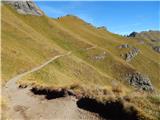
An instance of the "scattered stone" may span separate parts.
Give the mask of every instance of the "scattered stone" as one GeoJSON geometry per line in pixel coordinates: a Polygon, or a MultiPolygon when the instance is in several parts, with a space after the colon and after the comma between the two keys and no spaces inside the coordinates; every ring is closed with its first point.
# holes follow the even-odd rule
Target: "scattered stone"
{"type": "Polygon", "coordinates": [[[123,48],[131,48],[131,46],[127,44],[123,44],[118,47],[118,48],[122,49],[123,48]]]}
{"type": "Polygon", "coordinates": [[[138,73],[133,73],[128,75],[127,78],[128,81],[130,85],[134,86],[143,90],[148,91],[153,91],[153,87],[151,83],[149,78],[147,76],[141,75],[143,74],[136,72],[138,73]]]}
{"type": "Polygon", "coordinates": [[[19,88],[27,88],[27,85],[19,85],[19,88]]]}
{"type": "Polygon", "coordinates": [[[160,53],[160,46],[154,46],[153,49],[155,51],[159,53],[160,53]]]}
{"type": "Polygon", "coordinates": [[[103,52],[102,54],[94,56],[93,59],[98,60],[104,60],[106,56],[106,52],[103,52]]]}
{"type": "Polygon", "coordinates": [[[124,55],[125,56],[125,60],[128,61],[132,60],[139,52],[140,50],[137,48],[133,48],[133,49],[124,55]]]}
{"type": "Polygon", "coordinates": [[[36,5],[33,1],[29,0],[30,1],[5,1],[4,3],[8,4],[12,6],[16,9],[19,14],[29,15],[42,16],[43,14],[43,13],[36,5]]]}

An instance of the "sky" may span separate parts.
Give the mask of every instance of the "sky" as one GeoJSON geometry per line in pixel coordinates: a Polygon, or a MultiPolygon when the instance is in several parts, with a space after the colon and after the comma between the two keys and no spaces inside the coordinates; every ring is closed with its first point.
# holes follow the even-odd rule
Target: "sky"
{"type": "Polygon", "coordinates": [[[126,35],[134,31],[138,32],[142,31],[151,30],[160,30],[160,2],[150,1],[122,1],[117,2],[115,1],[67,1],[36,1],[36,3],[45,13],[47,15],[50,17],[55,18],[67,15],[67,14],[71,14],[77,16],[87,22],[97,27],[101,26],[105,26],[109,31],[119,34],[126,35]]]}

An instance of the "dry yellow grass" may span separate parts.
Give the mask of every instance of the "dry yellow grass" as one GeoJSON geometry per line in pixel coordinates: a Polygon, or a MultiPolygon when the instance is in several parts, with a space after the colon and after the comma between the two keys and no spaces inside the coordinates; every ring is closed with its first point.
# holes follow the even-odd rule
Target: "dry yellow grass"
{"type": "Polygon", "coordinates": [[[59,19],[52,19],[45,16],[37,17],[39,16],[21,15],[15,12],[15,10],[8,6],[4,5],[2,7],[2,77],[2,81],[5,82],[18,74],[19,74],[41,64],[57,55],[63,54],[70,50],[72,54],[67,56],[61,57],[53,61],[43,68],[24,77],[18,82],[22,85],[31,85],[40,89],[53,89],[62,88],[71,89],[78,93],[80,93],[87,97],[93,98],[102,103],[109,100],[117,100],[117,97],[122,97],[124,100],[124,106],[132,104],[142,117],[147,120],[150,119],[158,119],[160,109],[155,107],[159,105],[159,97],[143,95],[139,92],[133,98],[128,94],[133,93],[133,89],[128,84],[125,80],[126,74],[138,71],[149,76],[155,88],[159,89],[160,87],[159,80],[160,82],[159,69],[159,54],[153,51],[151,47],[144,44],[139,44],[139,38],[127,38],[110,32],[103,29],[98,29],[93,26],[89,25],[82,20],[74,16],[66,16],[59,19]],[[117,47],[123,44],[128,44],[141,50],[140,52],[135,58],[129,62],[127,62],[120,56],[132,49],[129,48],[125,49],[120,49],[117,47]],[[125,100],[126,95],[127,96],[129,101],[125,100]],[[139,93],[142,97],[137,96],[139,93]]]}

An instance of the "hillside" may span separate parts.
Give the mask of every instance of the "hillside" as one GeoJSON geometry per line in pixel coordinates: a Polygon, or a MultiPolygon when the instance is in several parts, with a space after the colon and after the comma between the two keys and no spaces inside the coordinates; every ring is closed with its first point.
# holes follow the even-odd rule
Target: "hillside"
{"type": "Polygon", "coordinates": [[[145,41],[145,43],[153,48],[153,50],[159,53],[160,53],[160,36],[159,38],[160,34],[160,31],[156,31],[150,30],[148,31],[143,31],[139,33],[135,32],[133,32],[129,35],[128,36],[128,37],[132,37],[136,38],[141,39],[141,42],[145,41]]]}
{"type": "MultiPolygon", "coordinates": [[[[112,94],[112,99],[119,102],[119,98],[121,96],[124,103],[120,103],[121,105],[132,104],[135,110],[138,115],[133,114],[138,120],[141,116],[144,119],[158,119],[160,108],[154,108],[153,106],[159,105],[159,100],[160,98],[155,95],[151,96],[148,92],[153,92],[158,93],[160,88],[160,84],[156,84],[160,82],[159,53],[148,44],[156,39],[159,43],[159,32],[153,35],[155,38],[150,37],[152,33],[147,34],[145,37],[124,37],[110,32],[105,29],[97,28],[87,23],[78,17],[71,15],[64,16],[57,19],[50,18],[44,14],[41,10],[34,6],[34,11],[31,9],[27,10],[20,7],[17,13],[17,8],[10,4],[5,3],[1,6],[2,10],[2,17],[1,21],[2,29],[2,80],[3,86],[7,85],[8,81],[13,80],[18,75],[20,75],[26,72],[25,77],[23,75],[16,81],[20,87],[24,87],[31,86],[33,90],[41,94],[41,92],[46,93],[45,91],[51,91],[51,93],[55,91],[63,92],[67,92],[79,98],[83,97],[95,99],[96,101],[100,101],[100,103],[104,103],[108,101],[108,92],[112,94]],[[47,61],[49,61],[46,65],[27,74],[27,71],[44,64],[47,61]],[[146,92],[144,93],[137,93],[134,98],[130,98],[137,90],[146,92]],[[131,100],[127,101],[126,96],[131,100]],[[152,111],[148,112],[148,107],[152,111]],[[139,94],[142,98],[137,97],[139,94]],[[104,91],[107,91],[106,95],[104,91]]],[[[129,115],[125,110],[125,114],[129,115]]],[[[153,43],[154,47],[157,45],[153,43]]]]}

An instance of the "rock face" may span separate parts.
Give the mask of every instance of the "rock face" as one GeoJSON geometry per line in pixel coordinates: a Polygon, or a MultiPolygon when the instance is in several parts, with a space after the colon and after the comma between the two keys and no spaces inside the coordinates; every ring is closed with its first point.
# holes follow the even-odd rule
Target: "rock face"
{"type": "Polygon", "coordinates": [[[139,73],[132,73],[134,74],[129,74],[127,78],[128,81],[130,85],[134,86],[143,90],[148,91],[153,91],[153,87],[148,77],[146,76],[144,76],[139,73]]]}
{"type": "Polygon", "coordinates": [[[12,6],[14,6],[12,7],[16,9],[18,13],[26,15],[30,15],[41,16],[43,15],[43,12],[36,6],[34,2],[30,0],[31,1],[5,1],[4,3],[8,4],[12,6]]]}
{"type": "Polygon", "coordinates": [[[154,46],[153,49],[155,51],[159,53],[160,53],[160,46],[154,46]]]}
{"type": "Polygon", "coordinates": [[[140,50],[137,48],[133,48],[132,50],[125,54],[125,60],[128,61],[132,60],[139,52],[140,50]]]}

